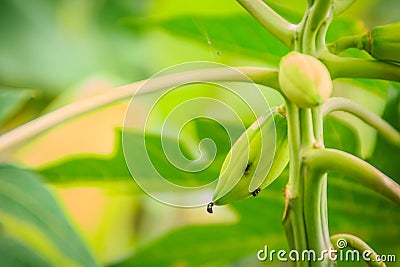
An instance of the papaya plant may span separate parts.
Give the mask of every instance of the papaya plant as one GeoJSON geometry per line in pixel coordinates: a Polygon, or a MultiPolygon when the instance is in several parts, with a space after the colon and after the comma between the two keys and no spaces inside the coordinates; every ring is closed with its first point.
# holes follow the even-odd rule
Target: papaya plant
{"type": "MultiPolygon", "coordinates": [[[[225,232],[219,228],[187,228],[170,234],[177,240],[182,240],[194,233],[205,247],[211,239],[205,233],[221,231],[227,236],[236,231],[241,235],[254,234],[266,238],[269,221],[262,225],[256,218],[268,219],[268,203],[278,202],[288,249],[297,252],[283,258],[292,262],[293,266],[340,266],[339,251],[347,247],[367,256],[362,259],[370,266],[386,266],[380,255],[380,247],[374,247],[375,251],[363,239],[341,228],[344,233],[333,232],[328,224],[328,207],[331,199],[328,195],[328,186],[340,180],[346,185],[336,191],[350,190],[357,185],[363,198],[376,197],[388,207],[390,223],[399,224],[400,188],[397,171],[378,159],[385,156],[385,148],[390,147],[392,164],[397,165],[400,146],[399,118],[400,46],[400,22],[374,27],[368,31],[339,35],[331,31],[341,23],[339,15],[347,11],[356,0],[307,0],[304,13],[298,14],[271,1],[255,0],[236,0],[258,23],[241,18],[240,23],[248,21],[259,35],[278,43],[279,53],[275,55],[266,48],[269,44],[237,44],[259,56],[264,54],[269,67],[254,66],[233,68],[219,64],[197,65],[205,68],[163,72],[147,80],[125,85],[54,110],[0,135],[0,153],[5,159],[30,140],[65,122],[112,104],[131,99],[125,119],[125,127],[117,132],[124,139],[118,142],[116,151],[112,159],[87,158],[75,159],[38,169],[24,170],[16,166],[0,165],[0,212],[1,231],[0,248],[4,266],[96,266],[100,264],[66,218],[54,198],[40,181],[53,184],[94,179],[98,181],[106,176],[111,181],[132,175],[145,192],[162,202],[175,206],[206,206],[207,213],[218,213],[215,206],[232,205],[238,212],[245,227],[231,226],[231,232],[225,232]],[[156,100],[165,96],[165,91],[185,85],[198,83],[244,86],[257,84],[263,90],[273,90],[283,98],[284,102],[271,108],[267,105],[255,107],[262,112],[255,113],[238,127],[240,134],[233,134],[231,145],[213,158],[220,163],[210,167],[219,176],[206,203],[201,199],[185,204],[186,198],[177,204],[165,198],[165,192],[155,196],[151,190],[161,190],[152,179],[158,176],[175,176],[184,180],[192,170],[171,170],[163,164],[172,160],[176,154],[164,155],[164,148],[177,140],[141,128],[133,132],[129,123],[136,115],[128,110],[154,95],[156,100]],[[344,129],[338,133],[344,135],[349,128],[331,117],[334,112],[348,113],[375,129],[378,135],[374,158],[368,161],[333,142],[326,146],[330,133],[324,130],[331,124],[344,129]],[[383,118],[349,98],[333,96],[340,83],[349,80],[370,91],[377,85],[390,97],[383,118]],[[160,164],[155,171],[140,170],[153,161],[160,164]],[[283,194],[273,194],[269,188],[284,185],[283,194]],[[314,259],[299,257],[304,252],[315,253],[314,259]],[[77,166],[96,169],[88,171],[77,170],[77,166]],[[115,170],[115,165],[128,164],[115,170]],[[150,184],[148,188],[142,185],[143,181],[150,184]]],[[[154,248],[151,243],[133,255],[112,262],[117,266],[180,266],[167,251],[173,246],[168,239],[163,239],[155,245],[168,247],[161,264],[157,257],[147,256],[154,248]]],[[[154,22],[175,33],[191,33],[195,40],[198,34],[183,17],[183,22],[170,21],[154,22]]],[[[195,256],[181,266],[222,266],[228,259],[222,257],[211,262],[195,256]]],[[[195,139],[204,136],[210,125],[197,123],[195,139]]],[[[187,158],[196,158],[194,149],[179,143],[179,147],[187,158]]],[[[246,249],[241,256],[258,254],[253,246],[246,249]]],[[[188,89],[185,93],[191,98],[201,98],[201,92],[197,95],[188,89]]],[[[231,42],[220,37],[221,46],[231,47],[231,42]]],[[[136,24],[141,22],[126,20],[127,25],[136,24]]],[[[214,249],[212,253],[224,252],[223,248],[214,249]]],[[[207,44],[212,45],[210,38],[206,32],[207,44]]],[[[258,253],[270,256],[266,250],[258,253]]],[[[220,57],[221,51],[216,51],[215,56],[220,57]]],[[[399,237],[393,236],[394,244],[399,237]]],[[[218,26],[218,20],[211,25],[218,26]]],[[[238,255],[230,256],[236,260],[238,255]]]]}

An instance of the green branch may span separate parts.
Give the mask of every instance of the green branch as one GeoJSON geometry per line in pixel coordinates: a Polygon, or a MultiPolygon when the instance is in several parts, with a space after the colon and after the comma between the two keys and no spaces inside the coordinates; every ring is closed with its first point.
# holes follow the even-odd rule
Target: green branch
{"type": "Polygon", "coordinates": [[[300,147],[301,143],[300,120],[299,108],[295,104],[290,102],[291,101],[286,100],[286,106],[288,125],[288,137],[290,156],[289,180],[287,186],[286,193],[289,194],[286,198],[295,198],[300,195],[299,180],[295,177],[299,177],[300,173],[300,147]]]}
{"type": "Polygon", "coordinates": [[[313,149],[308,151],[304,155],[304,164],[306,164],[310,171],[318,173],[324,173],[330,171],[338,172],[351,178],[358,183],[370,188],[371,189],[385,197],[391,200],[398,205],[400,205],[400,185],[390,178],[368,163],[348,153],[339,150],[331,149],[313,149]]]}
{"type": "Polygon", "coordinates": [[[303,37],[302,44],[302,52],[307,54],[314,55],[317,53],[317,37],[322,26],[322,34],[320,34],[318,43],[321,43],[321,39],[325,40],[325,35],[331,21],[332,15],[333,4],[333,0],[315,0],[313,6],[311,7],[307,16],[307,20],[304,21],[303,37]]]}
{"type": "Polygon", "coordinates": [[[334,3],[334,15],[335,17],[339,15],[346,10],[358,0],[335,0],[334,3]]]}
{"type": "Polygon", "coordinates": [[[393,127],[387,122],[380,117],[375,114],[362,106],[348,99],[340,97],[336,97],[334,98],[330,98],[323,106],[323,116],[325,116],[332,112],[337,111],[342,111],[350,113],[357,117],[369,125],[374,128],[388,141],[394,145],[400,148],[400,133],[393,127]]]}
{"type": "MultiPolygon", "coordinates": [[[[300,163],[300,147],[301,143],[300,120],[299,108],[297,106],[286,99],[286,114],[288,122],[288,138],[290,155],[289,180],[286,186],[285,193],[286,203],[282,223],[291,249],[296,249],[300,251],[308,249],[307,242],[306,231],[304,221],[303,211],[302,184],[299,178],[301,168],[300,163]]],[[[297,266],[309,266],[307,262],[297,262],[297,266]]]]}
{"type": "Polygon", "coordinates": [[[332,6],[334,1],[332,0],[315,0],[315,2],[312,8],[311,13],[309,19],[309,23],[308,28],[311,32],[316,33],[324,21],[328,18],[328,14],[332,6]]]}
{"type": "Polygon", "coordinates": [[[331,15],[327,20],[323,22],[321,26],[319,31],[316,36],[316,52],[317,54],[321,52],[319,51],[323,51],[327,50],[326,39],[327,32],[331,23],[333,19],[333,18],[331,15]]]}
{"type": "Polygon", "coordinates": [[[334,54],[338,54],[350,48],[356,48],[362,50],[364,49],[363,40],[363,36],[365,35],[355,35],[353,36],[348,36],[340,38],[334,42],[333,43],[329,43],[327,46],[330,52],[334,54]]]}
{"type": "MultiPolygon", "coordinates": [[[[321,222],[321,226],[323,237],[324,242],[329,242],[329,231],[328,222],[327,199],[327,175],[325,172],[319,179],[321,180],[320,189],[320,197],[319,195],[320,202],[321,222]]],[[[323,124],[323,120],[322,107],[318,106],[319,107],[312,108],[312,116],[314,137],[316,142],[313,146],[320,148],[324,148],[323,124]]]]}
{"type": "Polygon", "coordinates": [[[347,244],[347,246],[356,250],[363,256],[368,256],[363,254],[366,250],[368,253],[369,261],[365,261],[368,266],[373,267],[384,267],[387,265],[383,262],[379,261],[378,256],[372,248],[366,243],[361,239],[353,235],[349,234],[338,234],[331,236],[330,240],[333,246],[336,250],[340,250],[345,248],[341,244],[344,240],[347,244]]]}
{"type": "Polygon", "coordinates": [[[155,91],[173,87],[187,83],[222,81],[245,82],[253,82],[273,88],[279,88],[278,77],[278,70],[253,67],[245,67],[237,68],[237,72],[228,67],[220,68],[197,70],[163,76],[130,84],[110,90],[102,94],[90,98],[75,102],[44,115],[34,120],[16,128],[0,136],[0,152],[4,152],[17,147],[48,130],[69,120],[102,107],[127,99],[135,95],[142,95],[151,93],[155,91]],[[145,89],[140,88],[147,82],[145,89]]]}
{"type": "Polygon", "coordinates": [[[262,26],[283,43],[289,48],[293,48],[294,44],[294,35],[298,25],[293,24],[289,22],[277,13],[269,6],[261,0],[237,0],[262,26]]]}
{"type": "MultiPolygon", "coordinates": [[[[308,247],[320,252],[329,249],[330,245],[327,210],[327,175],[324,173],[318,173],[311,171],[306,164],[302,164],[301,170],[302,172],[301,178],[303,183],[303,192],[304,218],[306,227],[308,247]]],[[[324,147],[323,132],[323,123],[322,119],[321,106],[310,109],[307,109],[307,113],[301,116],[302,135],[310,136],[302,138],[302,151],[308,151],[311,147],[316,146],[320,148],[324,147]]],[[[329,259],[324,259],[324,261],[317,264],[311,263],[311,266],[331,266],[329,259]]]]}
{"type": "Polygon", "coordinates": [[[315,141],[317,141],[320,148],[322,148],[324,144],[323,133],[323,115],[321,106],[317,106],[319,107],[312,108],[312,113],[313,129],[315,141]]]}
{"type": "Polygon", "coordinates": [[[300,114],[301,134],[301,142],[302,146],[309,147],[313,145],[314,140],[313,125],[311,109],[300,109],[300,114]]]}
{"type": "Polygon", "coordinates": [[[400,65],[381,61],[365,59],[355,58],[341,57],[334,55],[330,53],[324,53],[319,56],[319,58],[326,66],[330,72],[332,79],[343,78],[358,78],[379,79],[400,82],[400,65]]]}
{"type": "MultiPolygon", "coordinates": [[[[320,254],[324,250],[328,250],[330,246],[329,232],[328,225],[328,220],[326,210],[327,209],[326,202],[326,175],[322,173],[311,172],[304,164],[302,172],[302,176],[304,180],[304,189],[303,193],[304,203],[303,201],[304,209],[304,219],[306,227],[308,247],[320,254]]],[[[328,259],[323,259],[325,260],[311,265],[313,266],[331,266],[328,259]]]]}

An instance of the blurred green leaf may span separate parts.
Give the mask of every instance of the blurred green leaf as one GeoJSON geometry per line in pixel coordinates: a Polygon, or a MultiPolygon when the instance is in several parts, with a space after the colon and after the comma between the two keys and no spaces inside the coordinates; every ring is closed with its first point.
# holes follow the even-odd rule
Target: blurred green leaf
{"type": "MultiPolygon", "coordinates": [[[[361,79],[340,79],[334,81],[334,91],[333,95],[336,97],[345,97],[361,105],[372,112],[373,112],[379,116],[383,113],[388,92],[389,87],[391,83],[383,80],[361,79]]],[[[346,123],[355,132],[359,138],[358,142],[359,148],[356,155],[366,158],[371,155],[375,147],[377,133],[373,128],[353,115],[336,112],[332,115],[341,121],[346,123]]],[[[354,49],[355,50],[346,50],[345,55],[356,57],[365,58],[369,57],[365,52],[354,49]]]]}
{"type": "MultiPolygon", "coordinates": [[[[271,188],[261,193],[259,197],[250,199],[246,201],[239,201],[231,205],[233,210],[239,219],[238,223],[221,224],[200,226],[194,225],[175,230],[166,234],[159,239],[138,249],[137,253],[131,258],[115,266],[121,267],[128,266],[176,266],[179,264],[183,266],[223,266],[228,263],[233,262],[246,256],[252,257],[250,266],[254,266],[257,262],[256,254],[258,250],[263,249],[264,245],[268,245],[270,249],[281,249],[286,248],[286,242],[280,222],[284,205],[284,199],[281,193],[281,189],[282,183],[274,183],[271,188]]],[[[209,216],[214,216],[207,213],[204,206],[204,217],[209,216]]],[[[218,214],[218,207],[215,207],[214,212],[218,214]]]]}
{"type": "Polygon", "coordinates": [[[154,27],[163,29],[170,33],[180,37],[189,39],[214,48],[216,54],[231,53],[263,60],[271,64],[277,65],[281,56],[285,55],[289,50],[274,37],[270,34],[254,19],[248,15],[241,15],[220,16],[216,17],[208,16],[182,16],[164,20],[151,22],[146,21],[146,25],[134,19],[126,20],[126,25],[134,28],[150,28],[154,27]]]}
{"type": "Polygon", "coordinates": [[[361,20],[358,19],[353,17],[348,17],[346,18],[338,18],[334,19],[329,28],[327,34],[327,42],[331,42],[336,40],[341,37],[355,35],[365,33],[367,30],[361,20]]]}
{"type": "MultiPolygon", "coordinates": [[[[400,148],[394,146],[387,142],[382,136],[378,135],[376,144],[375,149],[371,157],[368,159],[370,163],[374,165],[399,183],[400,183],[400,148]]],[[[400,132],[400,86],[397,84],[392,84],[389,89],[386,106],[382,117],[396,129],[400,132]]]]}
{"type": "MultiPolygon", "coordinates": [[[[101,184],[101,182],[118,181],[132,181],[133,188],[137,188],[127,167],[122,147],[121,136],[122,132],[117,130],[115,136],[115,150],[111,155],[103,156],[94,154],[90,155],[78,155],[52,163],[42,168],[38,171],[44,178],[46,182],[57,184],[101,184]]],[[[209,121],[197,121],[199,131],[204,132],[204,127],[216,129],[214,133],[209,137],[214,139],[218,147],[216,158],[212,164],[204,170],[197,172],[187,172],[180,169],[171,164],[165,154],[163,149],[166,147],[174,147],[179,141],[169,137],[163,137],[163,143],[162,145],[160,135],[147,133],[146,138],[146,151],[149,158],[154,166],[161,175],[168,178],[172,182],[193,186],[210,182],[218,177],[220,168],[230,146],[229,142],[226,138],[226,132],[220,127],[209,121]]],[[[142,164],[143,160],[140,153],[136,151],[135,147],[140,147],[143,143],[143,134],[139,131],[124,130],[124,138],[131,149],[129,152],[132,160],[138,164],[142,164]]],[[[194,151],[198,152],[197,148],[198,144],[184,142],[180,140],[179,144],[182,153],[189,158],[197,158],[192,152],[194,151]]],[[[157,182],[157,177],[147,176],[153,173],[141,173],[151,181],[157,182]]],[[[207,153],[213,147],[205,146],[203,152],[207,153]]],[[[204,133],[200,137],[205,138],[204,133]]]]}
{"type": "Polygon", "coordinates": [[[51,163],[39,170],[38,171],[48,183],[61,184],[78,184],[95,182],[93,183],[100,183],[103,181],[109,181],[128,180],[132,179],[128,169],[126,165],[121,144],[121,132],[116,131],[115,138],[115,150],[112,154],[107,156],[94,154],[77,155],[72,157],[51,163]]]}
{"type": "Polygon", "coordinates": [[[23,89],[0,87],[0,126],[4,123],[19,111],[27,102],[33,95],[33,90],[23,89]]]}
{"type": "MultiPolygon", "coordinates": [[[[282,193],[288,174],[287,170],[271,186],[261,192],[258,197],[236,202],[229,205],[238,218],[238,223],[223,223],[207,225],[193,225],[174,230],[147,244],[138,248],[133,256],[118,264],[112,265],[116,267],[139,266],[224,266],[245,258],[247,266],[258,266],[259,262],[256,253],[267,245],[269,250],[287,249],[286,239],[281,224],[281,220],[284,208],[284,198],[282,193]]],[[[372,191],[350,181],[345,177],[332,173],[328,179],[328,199],[330,230],[331,234],[346,232],[357,235],[365,240],[380,253],[390,254],[400,250],[400,246],[398,242],[400,218],[398,207],[372,191]]],[[[271,265],[278,263],[276,258],[272,263],[268,259],[264,264],[271,265]]],[[[214,216],[207,213],[204,206],[204,216],[214,216]]],[[[214,213],[218,213],[218,207],[214,207],[214,213]]],[[[352,262],[350,266],[356,266],[352,262]]]]}
{"type": "Polygon", "coordinates": [[[139,1],[107,0],[98,2],[94,1],[64,0],[37,0],[34,5],[26,5],[25,1],[19,0],[2,0],[0,14],[0,35],[2,39],[0,47],[0,84],[18,87],[39,88],[47,95],[54,97],[64,89],[69,87],[87,77],[99,73],[108,73],[131,80],[144,78],[141,59],[141,53],[132,53],[138,46],[137,39],[117,22],[124,16],[137,16],[143,12],[146,6],[139,1]]]}
{"type": "MultiPolygon", "coordinates": [[[[328,174],[328,207],[330,234],[345,233],[350,233],[361,238],[369,244],[378,254],[385,255],[392,255],[400,251],[400,245],[398,241],[400,234],[400,214],[398,206],[369,189],[351,181],[350,178],[334,173],[328,174]]],[[[359,263],[351,262],[340,262],[338,266],[365,266],[364,262],[359,263]]],[[[396,266],[389,263],[388,266],[396,266]]]]}
{"type": "Polygon", "coordinates": [[[265,2],[279,14],[289,21],[293,23],[299,23],[302,17],[306,7],[306,5],[305,1],[293,0],[282,1],[270,0],[262,0],[265,2]]]}
{"type": "Polygon", "coordinates": [[[335,0],[334,3],[334,8],[335,6],[334,12],[335,16],[337,16],[348,9],[349,8],[350,8],[353,3],[357,1],[355,0],[349,0],[345,1],[341,0],[335,0]]]}
{"type": "Polygon", "coordinates": [[[333,148],[348,152],[354,155],[360,155],[359,141],[356,134],[354,130],[352,130],[349,126],[337,119],[331,116],[324,119],[324,132],[325,146],[328,148],[333,148]]]}
{"type": "Polygon", "coordinates": [[[0,266],[98,266],[85,244],[74,230],[51,194],[38,180],[39,177],[33,173],[10,166],[2,166],[0,168],[0,221],[1,225],[0,236],[0,266]]]}

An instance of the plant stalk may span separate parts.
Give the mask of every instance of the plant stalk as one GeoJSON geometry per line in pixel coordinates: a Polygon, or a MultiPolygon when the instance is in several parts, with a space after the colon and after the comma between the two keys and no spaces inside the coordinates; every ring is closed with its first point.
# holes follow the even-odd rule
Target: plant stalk
{"type": "MultiPolygon", "coordinates": [[[[307,240],[307,235],[305,227],[303,200],[302,190],[303,191],[302,184],[299,178],[300,177],[301,163],[300,153],[301,143],[300,120],[300,112],[298,107],[294,104],[287,100],[286,101],[286,106],[287,112],[286,112],[288,123],[288,136],[290,156],[289,167],[289,180],[286,186],[285,194],[286,204],[282,222],[290,248],[296,250],[300,253],[303,251],[308,249],[307,240]]],[[[301,267],[309,266],[308,262],[298,261],[293,263],[294,266],[301,267]]]]}
{"type": "Polygon", "coordinates": [[[332,79],[343,78],[360,78],[377,79],[400,82],[400,65],[392,63],[374,60],[356,58],[342,57],[334,55],[330,53],[324,53],[319,55],[319,59],[325,64],[329,71],[332,79]]]}
{"type": "MultiPolygon", "coordinates": [[[[303,156],[301,158],[301,175],[299,178],[303,185],[303,191],[302,193],[304,201],[303,206],[304,208],[303,212],[304,216],[308,247],[311,250],[315,251],[319,258],[322,256],[322,251],[328,250],[330,247],[329,233],[328,228],[327,209],[326,205],[327,201],[326,186],[326,175],[323,173],[316,173],[310,170],[303,162],[303,156]]],[[[319,136],[319,141],[316,140],[316,133],[323,133],[322,124],[318,112],[321,108],[319,107],[312,109],[303,109],[300,111],[301,115],[301,124],[302,146],[300,154],[303,155],[304,152],[314,147],[315,143],[317,142],[323,145],[323,136],[319,136]],[[317,115],[313,115],[316,111],[317,115]]],[[[324,257],[323,261],[314,262],[310,262],[310,266],[331,266],[331,263],[326,254],[324,257]]]]}
{"type": "MultiPolygon", "coordinates": [[[[325,28],[329,27],[331,15],[332,17],[333,1],[331,0],[315,0],[313,6],[309,10],[309,14],[307,19],[304,23],[303,37],[302,46],[302,52],[307,54],[314,55],[317,53],[317,37],[322,25],[325,25],[325,28]]],[[[322,37],[325,38],[325,36],[322,37]]]]}
{"type": "Polygon", "coordinates": [[[335,249],[339,251],[340,249],[344,249],[342,242],[345,241],[347,245],[346,247],[349,247],[357,250],[360,254],[361,255],[367,251],[369,252],[369,261],[366,261],[366,264],[371,267],[386,267],[386,264],[378,259],[378,256],[374,250],[366,243],[361,239],[356,236],[349,234],[336,234],[331,237],[331,241],[335,249]]]}
{"type": "Polygon", "coordinates": [[[347,36],[340,38],[334,42],[333,43],[329,43],[327,46],[330,52],[334,54],[339,54],[344,51],[350,48],[354,48],[363,49],[363,45],[362,40],[364,35],[355,35],[353,36],[347,36]]]}
{"type": "Polygon", "coordinates": [[[339,111],[343,111],[352,114],[366,123],[377,130],[385,139],[395,146],[400,147],[400,133],[393,127],[387,122],[380,117],[375,114],[362,106],[348,99],[340,97],[335,97],[329,99],[323,106],[323,116],[326,116],[332,112],[339,111]]]}
{"type": "Polygon", "coordinates": [[[304,162],[312,172],[323,173],[330,171],[338,172],[351,178],[356,182],[369,188],[397,204],[400,205],[400,185],[380,171],[368,163],[357,157],[342,151],[334,149],[312,149],[304,153],[304,162]]]}
{"type": "Polygon", "coordinates": [[[219,81],[248,82],[253,82],[273,88],[279,88],[277,70],[264,68],[252,67],[245,67],[237,68],[236,71],[229,67],[198,70],[168,75],[155,78],[130,84],[110,90],[102,94],[70,104],[42,116],[36,119],[18,127],[0,136],[0,154],[4,153],[16,148],[46,131],[55,127],[67,121],[100,108],[129,98],[135,95],[142,95],[149,94],[155,91],[173,87],[187,83],[193,83],[219,81]],[[145,91],[140,88],[146,83],[145,91]]]}
{"type": "Polygon", "coordinates": [[[298,25],[293,24],[289,22],[277,13],[267,4],[261,0],[236,0],[263,26],[263,27],[289,48],[293,49],[294,43],[294,34],[298,25]]]}

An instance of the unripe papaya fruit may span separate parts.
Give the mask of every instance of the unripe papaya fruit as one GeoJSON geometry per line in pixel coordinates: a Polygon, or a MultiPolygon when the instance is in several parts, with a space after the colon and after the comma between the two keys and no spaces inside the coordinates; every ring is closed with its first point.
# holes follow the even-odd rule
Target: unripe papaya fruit
{"type": "Polygon", "coordinates": [[[257,196],[260,191],[274,181],[281,173],[287,164],[289,159],[289,155],[287,143],[287,119],[274,108],[271,112],[260,118],[249,127],[234,144],[226,157],[222,167],[221,172],[216,189],[215,189],[212,202],[207,205],[207,212],[212,213],[212,205],[224,205],[234,201],[247,198],[252,195],[257,196]]]}

